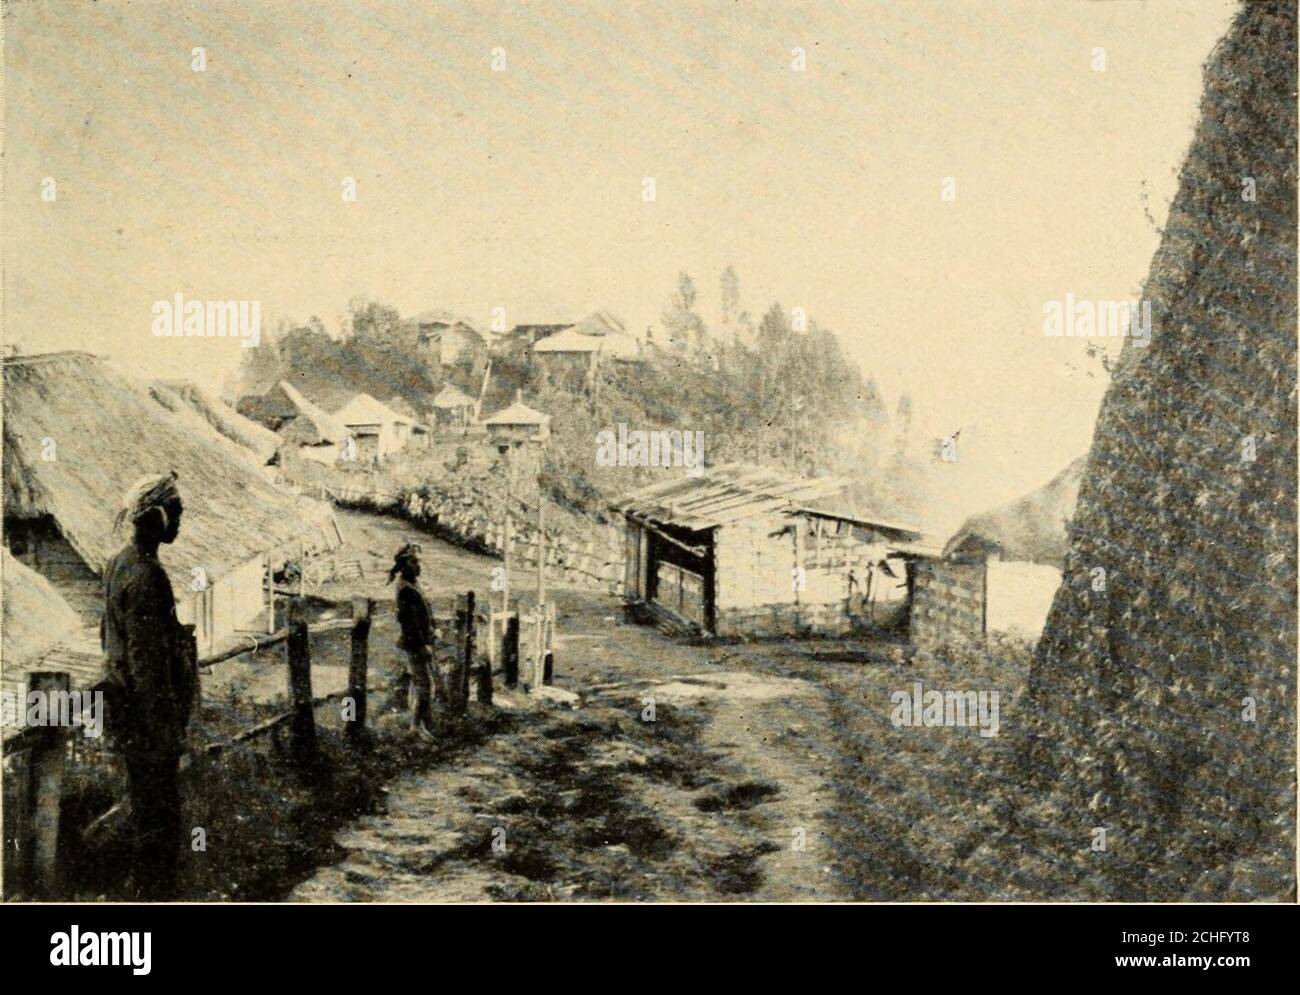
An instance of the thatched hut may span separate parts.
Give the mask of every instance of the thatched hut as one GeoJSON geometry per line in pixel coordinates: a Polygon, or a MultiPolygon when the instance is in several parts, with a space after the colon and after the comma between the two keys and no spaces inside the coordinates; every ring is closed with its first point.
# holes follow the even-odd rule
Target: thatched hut
{"type": "Polygon", "coordinates": [[[551,416],[530,407],[517,398],[514,403],[483,420],[491,440],[500,446],[512,445],[517,446],[529,443],[542,444],[549,438],[551,416]]]}
{"type": "Polygon", "coordinates": [[[1068,542],[1068,526],[1074,514],[1087,457],[1079,457],[1045,485],[1016,500],[969,518],[944,546],[941,555],[917,557],[912,636],[915,643],[933,649],[964,638],[982,638],[990,633],[1013,633],[1033,641],[1039,637],[1059,585],[1068,542]]]}
{"type": "Polygon", "coordinates": [[[96,622],[102,606],[100,576],[107,561],[130,537],[113,526],[121,495],[143,473],[176,470],[187,510],[179,540],[161,549],[161,559],[172,578],[181,620],[195,625],[201,649],[209,649],[259,613],[264,604],[263,581],[266,559],[327,524],[329,507],[300,497],[274,484],[250,451],[215,431],[195,415],[170,413],[141,385],[124,376],[100,358],[80,351],[6,358],[4,365],[5,406],[3,475],[5,496],[4,539],[13,555],[47,578],[83,619],[96,622]]]}
{"type": "Polygon", "coordinates": [[[72,609],[49,581],[10,554],[8,549],[0,548],[0,656],[3,660],[3,690],[19,701],[24,692],[27,673],[34,670],[56,670],[68,672],[72,689],[89,689],[102,675],[102,667],[93,629],[88,629],[77,612],[72,609]]]}
{"type": "Polygon", "coordinates": [[[465,427],[473,420],[476,401],[453,384],[448,383],[442,388],[432,401],[433,419],[439,427],[465,427]]]}
{"type": "Polygon", "coordinates": [[[416,433],[417,419],[397,411],[364,392],[356,395],[333,415],[354,440],[356,458],[362,460],[385,457],[401,452],[416,433]]]}
{"type": "Polygon", "coordinates": [[[636,336],[628,332],[622,319],[608,310],[601,309],[593,312],[575,325],[538,339],[532,347],[532,354],[542,369],[552,376],[559,378],[578,376],[589,379],[603,359],[634,363],[642,359],[643,345],[636,336]]]}
{"type": "Polygon", "coordinates": [[[1086,455],[1074,461],[1044,486],[1012,502],[970,517],[945,545],[944,556],[961,560],[990,559],[1031,563],[1062,568],[1068,547],[1067,527],[1074,514],[1080,483],[1086,463],[1086,455]]]}
{"type": "Polygon", "coordinates": [[[349,435],[346,427],[335,417],[308,399],[286,381],[280,381],[270,394],[287,401],[292,414],[277,428],[277,432],[285,442],[293,445],[314,447],[341,443],[349,435]]]}

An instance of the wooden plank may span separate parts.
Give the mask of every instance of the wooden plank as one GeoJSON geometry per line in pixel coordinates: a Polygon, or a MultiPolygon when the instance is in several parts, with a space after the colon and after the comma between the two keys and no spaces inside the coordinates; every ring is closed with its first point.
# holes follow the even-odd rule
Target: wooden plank
{"type": "Polygon", "coordinates": [[[31,882],[33,893],[38,898],[56,898],[62,894],[62,878],[58,845],[60,814],[68,728],[58,724],[54,702],[71,690],[67,673],[49,671],[30,673],[28,680],[28,701],[34,693],[44,696],[50,725],[42,729],[32,750],[29,805],[30,825],[31,882]]]}
{"type": "Polygon", "coordinates": [[[288,665],[288,689],[292,712],[292,752],[296,763],[304,766],[314,762],[317,753],[310,665],[310,646],[306,617],[306,602],[302,599],[295,599],[290,602],[288,616],[288,634],[286,642],[288,665]]]}
{"type": "Polygon", "coordinates": [[[348,739],[356,745],[366,739],[368,678],[368,636],[370,631],[373,608],[373,601],[367,597],[357,597],[352,600],[352,629],[348,695],[352,700],[354,708],[353,719],[347,730],[348,739]]]}

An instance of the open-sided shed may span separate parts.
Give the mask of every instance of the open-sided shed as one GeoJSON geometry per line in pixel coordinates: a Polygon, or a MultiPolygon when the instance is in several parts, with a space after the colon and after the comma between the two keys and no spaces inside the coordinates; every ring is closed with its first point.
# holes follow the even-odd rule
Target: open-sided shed
{"type": "Polygon", "coordinates": [[[675,624],[719,636],[736,637],[847,631],[859,620],[861,598],[891,543],[919,540],[920,530],[862,518],[842,508],[821,508],[820,502],[844,490],[843,480],[801,478],[768,468],[736,464],[710,468],[701,475],[676,478],[632,492],[611,505],[625,520],[625,598],[630,608],[675,624]]]}

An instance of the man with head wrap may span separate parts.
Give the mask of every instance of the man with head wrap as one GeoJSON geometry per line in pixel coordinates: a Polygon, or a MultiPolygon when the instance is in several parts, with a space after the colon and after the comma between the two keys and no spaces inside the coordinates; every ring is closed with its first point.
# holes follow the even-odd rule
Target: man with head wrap
{"type": "Polygon", "coordinates": [[[418,556],[420,549],[419,545],[407,543],[394,555],[394,563],[389,572],[389,582],[399,577],[396,593],[397,617],[401,634],[399,644],[408,656],[408,671],[399,679],[398,702],[402,702],[405,692],[409,693],[410,727],[417,735],[427,736],[432,722],[430,677],[431,671],[440,697],[445,695],[440,673],[434,662],[431,649],[435,636],[433,617],[427,599],[417,583],[421,571],[418,556]]]}
{"type": "Polygon", "coordinates": [[[188,636],[177,622],[172,586],[158,558],[159,546],[177,539],[183,507],[174,472],[143,477],[128,490],[117,518],[118,526],[128,522],[133,530],[132,540],[108,562],[104,572],[105,606],[101,632],[109,678],[114,690],[109,717],[111,733],[124,757],[129,784],[135,853],[132,870],[134,892],[142,899],[174,899],[180,839],[179,761],[197,681],[188,636]]]}

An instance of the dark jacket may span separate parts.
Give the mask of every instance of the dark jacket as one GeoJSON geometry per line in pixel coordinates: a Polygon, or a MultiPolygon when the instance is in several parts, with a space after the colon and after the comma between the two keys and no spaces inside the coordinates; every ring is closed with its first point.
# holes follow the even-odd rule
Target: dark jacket
{"type": "Polygon", "coordinates": [[[156,555],[129,545],[110,559],[104,571],[105,609],[100,631],[109,678],[115,692],[110,696],[109,721],[113,738],[122,748],[155,753],[182,753],[189,712],[195,690],[195,679],[175,613],[175,603],[171,584],[156,555]]]}
{"type": "Polygon", "coordinates": [[[404,578],[399,578],[396,590],[396,606],[401,635],[398,645],[409,652],[417,652],[428,649],[433,640],[433,627],[432,614],[427,600],[421,589],[404,578]]]}

